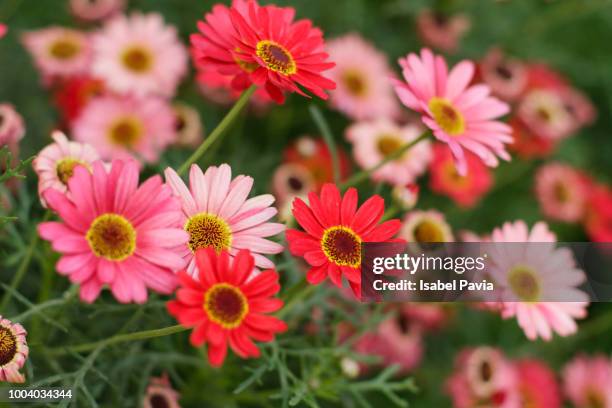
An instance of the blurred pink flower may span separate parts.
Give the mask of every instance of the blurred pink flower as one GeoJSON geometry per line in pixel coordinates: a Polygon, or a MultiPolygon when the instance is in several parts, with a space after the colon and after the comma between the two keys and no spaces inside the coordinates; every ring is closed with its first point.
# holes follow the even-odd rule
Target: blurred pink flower
{"type": "Polygon", "coordinates": [[[420,188],[416,183],[410,183],[405,185],[398,185],[393,188],[392,193],[393,200],[405,211],[413,209],[416,205],[419,198],[419,194],[420,188]]]}
{"type": "Polygon", "coordinates": [[[191,147],[197,147],[202,142],[204,131],[199,112],[192,106],[181,102],[176,102],[172,105],[175,116],[176,144],[180,146],[191,147]]]}
{"type": "Polygon", "coordinates": [[[26,338],[27,333],[21,324],[12,322],[0,315],[0,382],[19,383],[25,383],[25,376],[18,371],[24,366],[29,354],[29,349],[27,345],[26,338]]]}
{"type": "Polygon", "coordinates": [[[415,210],[408,213],[404,219],[398,237],[405,239],[408,243],[453,242],[454,240],[451,229],[444,216],[441,212],[434,210],[415,210]]]}
{"type": "Polygon", "coordinates": [[[253,180],[250,176],[238,175],[232,181],[230,165],[223,164],[218,167],[210,166],[204,174],[198,165],[191,165],[189,178],[190,182],[189,189],[175,171],[169,167],[165,171],[166,182],[181,202],[182,206],[181,224],[190,236],[189,242],[180,251],[182,257],[186,260],[188,273],[193,276],[196,272],[195,251],[201,248],[213,247],[216,251],[227,250],[232,258],[242,249],[249,249],[254,257],[256,267],[273,268],[274,264],[263,254],[275,254],[283,251],[283,246],[264,238],[276,235],[284,231],[284,224],[268,222],[278,211],[270,205],[275,201],[272,195],[266,194],[247,199],[253,185],[253,180]]]}
{"type": "Polygon", "coordinates": [[[551,90],[537,89],[529,92],[523,97],[517,109],[518,116],[529,129],[538,135],[548,139],[557,140],[568,137],[575,129],[575,124],[574,119],[566,109],[564,103],[563,99],[559,93],[551,90]]]}
{"type": "Polygon", "coordinates": [[[585,228],[590,239],[595,242],[612,242],[612,190],[609,186],[595,185],[589,195],[584,222],[585,228]]]}
{"type": "Polygon", "coordinates": [[[125,8],[126,0],[69,0],[69,6],[72,14],[79,19],[85,21],[97,21],[106,19],[113,16],[125,8]]]}
{"type": "Polygon", "coordinates": [[[492,247],[488,254],[488,272],[496,283],[496,289],[501,290],[501,314],[504,319],[515,317],[529,340],[534,340],[540,337],[545,340],[551,340],[554,332],[562,336],[567,336],[576,332],[578,327],[574,319],[585,318],[587,313],[588,296],[577,288],[586,278],[584,272],[576,267],[572,252],[567,248],[556,248],[556,237],[544,222],[536,223],[531,231],[523,220],[512,223],[508,222],[493,231],[491,242],[524,243],[537,243],[529,247],[492,247]],[[552,302],[544,300],[562,297],[568,301],[552,302]]]}
{"type": "Polygon", "coordinates": [[[601,355],[591,357],[579,355],[566,365],[562,373],[565,393],[572,403],[577,408],[612,408],[612,362],[608,357],[601,355]]]}
{"type": "Polygon", "coordinates": [[[432,191],[449,197],[462,207],[470,207],[476,205],[480,200],[490,189],[493,182],[491,172],[477,156],[470,152],[465,153],[467,168],[467,173],[463,176],[458,173],[450,149],[445,145],[436,142],[433,147],[433,159],[429,167],[430,173],[430,186],[432,191]]]}
{"type": "Polygon", "coordinates": [[[0,23],[0,39],[4,37],[8,31],[8,29],[7,25],[0,23]]]}
{"type": "Polygon", "coordinates": [[[416,20],[417,32],[424,44],[427,46],[448,52],[453,53],[457,51],[461,39],[469,29],[471,24],[468,16],[462,14],[448,15],[426,9],[419,13],[416,20]]]}
{"type": "Polygon", "coordinates": [[[18,156],[19,148],[19,142],[23,137],[25,133],[25,128],[23,119],[20,114],[16,111],[12,105],[4,103],[0,103],[0,147],[7,146],[15,158],[18,156]]]}
{"type": "Polygon", "coordinates": [[[488,52],[479,65],[479,74],[483,81],[490,87],[493,94],[504,100],[513,101],[519,97],[524,91],[528,82],[527,70],[524,63],[515,59],[506,57],[501,49],[497,48],[493,48],[488,52]]]}
{"type": "Polygon", "coordinates": [[[175,142],[177,135],[175,129],[175,116],[171,107],[166,100],[156,97],[137,98],[114,96],[106,96],[93,99],[84,109],[79,117],[75,122],[73,127],[74,137],[78,141],[91,144],[104,160],[129,158],[135,157],[147,162],[155,162],[166,147],[175,142]]]}
{"type": "Polygon", "coordinates": [[[168,377],[166,373],[160,377],[154,377],[150,379],[143,401],[143,408],[180,408],[179,399],[180,395],[177,391],[173,389],[168,377]]]}
{"type": "Polygon", "coordinates": [[[521,407],[538,408],[560,408],[562,405],[561,393],[554,372],[542,362],[534,359],[524,359],[513,363],[518,381],[517,386],[520,397],[520,403],[517,408],[521,407]]]}
{"type": "Polygon", "coordinates": [[[329,73],[330,78],[337,83],[337,88],[330,92],[331,97],[330,101],[331,105],[351,118],[357,120],[364,120],[386,118],[395,118],[399,113],[399,104],[389,79],[394,75],[387,61],[387,56],[377,49],[358,34],[354,33],[331,40],[327,45],[327,51],[336,65],[329,73]]]}
{"type": "Polygon", "coordinates": [[[54,26],[48,28],[27,32],[21,37],[26,48],[32,56],[35,64],[40,72],[44,84],[49,85],[54,79],[86,74],[90,66],[92,53],[89,35],[73,29],[54,26]]]}
{"type": "Polygon", "coordinates": [[[130,93],[140,96],[151,94],[169,97],[173,96],[180,81],[187,72],[187,64],[188,56],[186,48],[181,44],[175,27],[165,25],[161,15],[156,13],[145,14],[135,13],[129,17],[123,16],[118,16],[107,22],[103,28],[93,39],[94,57],[92,65],[92,72],[105,81],[107,87],[111,90],[122,93],[130,93]]]}
{"type": "MultiPolygon", "coordinates": [[[[372,122],[359,122],[352,125],[346,130],[346,137],[353,145],[353,153],[356,161],[364,170],[373,167],[400,149],[406,144],[416,140],[421,134],[421,129],[413,125],[400,126],[387,119],[379,119],[372,122]]],[[[396,159],[391,161],[372,173],[371,176],[374,181],[384,181],[396,185],[404,185],[415,182],[416,178],[424,173],[432,157],[430,142],[424,139],[396,159]]]]}
{"type": "Polygon", "coordinates": [[[449,73],[445,60],[440,56],[434,55],[429,49],[422,49],[420,57],[413,53],[399,60],[405,81],[394,80],[396,91],[402,102],[409,108],[421,114],[423,122],[430,128],[437,139],[449,145],[455,159],[459,174],[466,175],[467,165],[464,149],[475,153],[487,166],[494,167],[498,165],[498,157],[510,161],[510,156],[505,149],[505,144],[512,142],[511,127],[495,119],[509,112],[509,105],[489,95],[490,91],[488,86],[481,84],[469,86],[474,74],[474,64],[470,61],[465,60],[456,65],[449,73]]]}
{"type": "Polygon", "coordinates": [[[451,377],[447,380],[446,389],[453,401],[453,407],[458,408],[492,407],[507,408],[517,408],[521,407],[516,387],[517,377],[512,365],[498,349],[485,346],[462,350],[456,358],[454,371],[451,377]]]}
{"type": "Polygon", "coordinates": [[[585,176],[571,166],[560,163],[550,163],[539,168],[535,176],[535,192],[543,213],[548,217],[554,220],[558,220],[568,222],[576,222],[581,220],[585,213],[586,203],[588,199],[589,187],[585,180],[585,176]]]}
{"type": "Polygon", "coordinates": [[[47,188],[52,188],[65,194],[68,189],[68,183],[74,172],[75,167],[80,165],[91,171],[94,162],[99,159],[99,155],[92,146],[68,140],[64,133],[56,131],[51,134],[54,142],[41,150],[32,163],[33,167],[39,178],[38,187],[39,196],[44,206],[46,206],[43,200],[43,193],[47,188]]]}
{"type": "Polygon", "coordinates": [[[115,298],[122,303],[144,303],[147,299],[147,287],[164,294],[169,294],[174,290],[178,282],[173,272],[185,267],[185,262],[179,254],[190,236],[180,227],[180,204],[159,176],[153,176],[138,187],[139,171],[137,162],[115,160],[108,171],[101,161],[94,162],[92,173],[82,166],[77,166],[68,184],[68,196],[52,188],[45,191],[42,196],[51,209],[58,213],[62,222],[45,222],[38,225],[39,236],[51,242],[52,249],[63,254],[56,266],[58,273],[68,276],[70,281],[80,285],[80,296],[83,301],[91,303],[98,297],[103,286],[108,283],[115,298]]]}
{"type": "Polygon", "coordinates": [[[305,196],[310,192],[316,189],[314,180],[309,170],[300,164],[294,163],[281,164],[275,171],[272,182],[272,191],[276,198],[280,206],[292,201],[294,197],[300,197],[305,196]]]}

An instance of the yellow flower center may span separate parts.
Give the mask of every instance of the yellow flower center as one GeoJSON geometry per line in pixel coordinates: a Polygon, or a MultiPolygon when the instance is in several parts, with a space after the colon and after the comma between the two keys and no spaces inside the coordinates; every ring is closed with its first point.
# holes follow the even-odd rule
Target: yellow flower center
{"type": "Polygon", "coordinates": [[[281,45],[273,41],[265,40],[257,42],[256,51],[257,56],[266,64],[267,68],[271,70],[287,76],[295,74],[297,71],[297,66],[294,59],[288,50],[281,45]]]}
{"type": "Polygon", "coordinates": [[[131,116],[122,116],[113,122],[109,129],[109,138],[113,144],[125,147],[130,148],[141,138],[144,131],[142,122],[137,117],[131,116]]]}
{"type": "Polygon", "coordinates": [[[69,180],[73,176],[74,170],[77,165],[81,165],[85,167],[89,170],[91,169],[88,164],[82,161],[69,157],[68,157],[59,161],[56,166],[56,174],[59,180],[65,185],[67,185],[69,180]]]}
{"type": "Polygon", "coordinates": [[[414,237],[416,242],[423,243],[433,243],[444,242],[445,238],[445,235],[441,227],[436,223],[430,220],[424,220],[418,223],[414,229],[414,237]]]}
{"type": "Polygon", "coordinates": [[[150,50],[142,46],[133,46],[126,49],[122,54],[121,59],[124,66],[135,74],[142,74],[148,72],[153,67],[154,57],[150,50]]]}
{"type": "Polygon", "coordinates": [[[538,300],[541,292],[540,281],[536,273],[531,268],[521,265],[517,265],[508,273],[508,282],[513,293],[522,301],[529,302],[533,302],[538,300]]]}
{"type": "Polygon", "coordinates": [[[73,38],[69,37],[64,37],[58,39],[51,44],[49,50],[50,55],[56,59],[64,61],[69,60],[73,58],[79,54],[81,50],[81,44],[73,38]]]}
{"type": "Polygon", "coordinates": [[[201,213],[190,218],[185,225],[185,230],[189,233],[190,237],[188,242],[190,249],[194,252],[198,249],[212,247],[218,252],[231,247],[232,237],[232,233],[230,228],[226,221],[216,215],[207,213],[201,213]]]}
{"type": "Polygon", "coordinates": [[[342,76],[342,80],[346,88],[350,94],[356,97],[361,97],[367,95],[367,82],[363,74],[355,69],[348,69],[344,71],[342,76]]]}
{"type": "Polygon", "coordinates": [[[239,326],[249,311],[249,305],[246,297],[238,287],[225,283],[217,283],[208,289],[204,295],[204,300],[203,307],[211,321],[218,324],[226,329],[233,329],[239,326]]]}
{"type": "Polygon", "coordinates": [[[449,100],[437,97],[433,97],[429,102],[429,108],[435,121],[442,130],[449,135],[454,136],[462,134],[465,130],[465,123],[464,118],[460,111],[455,108],[449,100]]]}
{"type": "Polygon", "coordinates": [[[11,362],[17,353],[17,339],[14,333],[8,328],[0,325],[0,367],[1,367],[11,362]]]}
{"type": "Polygon", "coordinates": [[[136,245],[136,231],[130,222],[122,216],[116,214],[108,213],[99,216],[93,221],[86,235],[86,238],[92,251],[96,256],[104,258],[111,261],[121,261],[129,257],[134,253],[136,245]]]}
{"type": "Polygon", "coordinates": [[[361,263],[361,238],[350,228],[343,226],[334,226],[325,230],[321,240],[321,246],[322,250],[330,262],[332,262],[339,266],[349,266],[355,268],[359,267],[361,263]]]}
{"type": "Polygon", "coordinates": [[[586,398],[585,396],[586,403],[585,408],[606,408],[606,398],[602,391],[594,388],[590,387],[586,393],[586,398]]]}
{"type": "Polygon", "coordinates": [[[378,137],[377,144],[377,148],[379,153],[385,158],[390,156],[400,150],[403,145],[403,143],[401,139],[394,135],[388,134],[384,134],[378,137]]]}
{"type": "Polygon", "coordinates": [[[571,194],[568,188],[564,182],[560,181],[559,181],[553,185],[553,193],[555,198],[561,203],[565,203],[569,201],[571,197],[571,194]]]}

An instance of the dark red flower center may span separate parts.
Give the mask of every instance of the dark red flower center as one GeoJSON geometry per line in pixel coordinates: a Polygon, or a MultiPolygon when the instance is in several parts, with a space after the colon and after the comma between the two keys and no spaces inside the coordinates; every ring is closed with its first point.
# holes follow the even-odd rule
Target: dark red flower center
{"type": "Polygon", "coordinates": [[[165,396],[161,394],[153,394],[149,399],[150,404],[151,408],[170,408],[170,404],[165,396]]]}
{"type": "Polygon", "coordinates": [[[218,283],[209,288],[204,296],[204,308],[207,313],[209,319],[227,329],[232,329],[238,327],[244,318],[248,314],[249,308],[248,301],[242,292],[238,287],[225,283],[218,283]]]}
{"type": "Polygon", "coordinates": [[[12,361],[15,356],[17,352],[17,339],[14,333],[10,329],[6,327],[0,326],[0,367],[12,361]]]}
{"type": "Polygon", "coordinates": [[[334,226],[325,231],[321,240],[321,247],[328,260],[340,266],[348,266],[356,268],[360,266],[361,260],[361,238],[350,228],[343,226],[334,226]]]}
{"type": "Polygon", "coordinates": [[[257,43],[256,50],[256,54],[264,63],[268,69],[277,72],[286,76],[295,74],[297,71],[297,66],[290,52],[283,46],[273,41],[267,40],[262,40],[257,43]]]}

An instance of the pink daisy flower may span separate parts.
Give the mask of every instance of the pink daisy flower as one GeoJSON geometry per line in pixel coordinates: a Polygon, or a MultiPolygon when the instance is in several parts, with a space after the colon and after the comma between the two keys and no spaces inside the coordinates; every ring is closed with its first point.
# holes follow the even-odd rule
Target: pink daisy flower
{"type": "MultiPolygon", "coordinates": [[[[353,144],[353,153],[356,161],[362,168],[367,169],[376,165],[400,149],[406,144],[418,139],[421,134],[421,129],[413,125],[408,125],[401,127],[386,119],[380,119],[373,122],[361,122],[354,124],[347,129],[346,134],[347,139],[353,144]]],[[[396,185],[405,185],[413,182],[424,173],[432,157],[431,147],[429,141],[421,141],[395,160],[391,161],[371,174],[373,181],[384,181],[396,185]]]]}
{"type": "Polygon", "coordinates": [[[528,75],[526,66],[521,61],[505,56],[503,52],[498,48],[494,48],[488,52],[479,65],[479,74],[483,81],[490,87],[493,94],[504,100],[511,101],[516,100],[524,91],[528,82],[528,75]]]}
{"type": "Polygon", "coordinates": [[[471,25],[468,17],[462,14],[448,15],[425,9],[419,13],[416,20],[417,32],[423,43],[428,46],[452,53],[456,52],[461,39],[469,29],[471,25]]]}
{"type": "Polygon", "coordinates": [[[430,186],[432,191],[449,197],[462,207],[470,207],[476,205],[481,198],[490,190],[493,182],[490,169],[475,155],[470,152],[465,152],[467,168],[466,175],[461,175],[457,172],[451,152],[446,145],[436,143],[433,148],[433,159],[430,165],[430,186]]]}
{"type": "Polygon", "coordinates": [[[38,230],[41,237],[51,242],[52,248],[63,255],[55,267],[60,274],[67,275],[70,281],[80,285],[80,296],[83,301],[91,303],[98,297],[103,286],[108,284],[116,299],[122,303],[144,303],[147,299],[147,288],[166,294],[172,293],[178,282],[173,272],[186,266],[180,251],[190,237],[180,227],[180,203],[157,175],[138,186],[139,171],[137,162],[115,160],[108,172],[101,161],[94,162],[91,174],[84,166],[77,166],[68,183],[68,196],[52,188],[45,191],[42,196],[51,209],[58,213],[62,222],[46,222],[39,225],[38,230]]]}
{"type": "Polygon", "coordinates": [[[20,140],[25,136],[25,125],[22,116],[16,111],[12,105],[8,104],[0,104],[0,147],[8,146],[14,157],[18,156],[18,149],[20,140]]]}
{"type": "Polygon", "coordinates": [[[156,13],[146,14],[134,13],[130,17],[120,16],[108,21],[100,33],[93,38],[94,58],[92,64],[92,73],[104,80],[108,88],[117,92],[125,93],[129,92],[141,96],[148,94],[155,94],[169,97],[173,96],[180,81],[187,71],[187,62],[188,56],[186,48],[181,44],[175,27],[165,25],[161,15],[156,13]]]}
{"type": "Polygon", "coordinates": [[[576,319],[585,318],[588,296],[577,288],[585,279],[585,273],[576,267],[571,251],[566,248],[555,248],[556,237],[544,222],[538,222],[530,231],[525,221],[517,221],[513,223],[506,223],[492,232],[491,242],[519,243],[528,242],[539,243],[530,250],[504,251],[502,247],[490,247],[488,272],[497,284],[497,289],[501,290],[501,314],[504,319],[516,317],[519,325],[531,341],[540,337],[545,340],[551,340],[554,332],[562,336],[569,336],[577,331],[576,319]],[[541,300],[554,298],[559,296],[578,301],[558,302],[547,302],[541,300]]]}
{"type": "Polygon", "coordinates": [[[0,23],[0,39],[4,37],[8,31],[8,29],[7,25],[0,23]]]}
{"type": "Polygon", "coordinates": [[[165,171],[166,182],[182,203],[181,224],[190,237],[187,245],[182,248],[181,255],[187,263],[187,271],[194,277],[196,273],[196,263],[194,255],[198,249],[212,247],[218,252],[227,249],[232,258],[242,249],[249,249],[255,260],[255,266],[262,268],[272,268],[274,263],[263,255],[281,253],[284,246],[264,238],[279,234],[285,230],[284,224],[268,222],[278,211],[270,205],[274,202],[274,196],[267,194],[247,199],[253,185],[253,180],[250,176],[239,175],[232,179],[230,165],[224,164],[218,167],[214,166],[209,167],[204,174],[198,165],[191,165],[189,178],[190,184],[189,189],[175,171],[169,167],[165,171]]]}
{"type": "Polygon", "coordinates": [[[576,222],[581,220],[585,213],[589,190],[585,177],[578,171],[570,166],[559,163],[550,163],[539,168],[535,176],[535,192],[543,213],[548,217],[552,219],[568,222],[576,222]]]}
{"type": "Polygon", "coordinates": [[[416,205],[419,198],[419,193],[420,189],[418,185],[413,183],[410,183],[406,185],[398,185],[393,188],[392,193],[393,200],[404,210],[407,211],[413,209],[416,205]]]}
{"type": "Polygon", "coordinates": [[[176,141],[175,116],[172,108],[165,99],[154,97],[138,98],[114,96],[106,96],[94,99],[85,107],[82,113],[75,122],[73,127],[74,137],[77,141],[91,144],[104,160],[129,158],[136,157],[146,162],[155,162],[166,147],[176,141]]]}
{"type": "Polygon", "coordinates": [[[173,389],[167,374],[165,373],[160,377],[154,377],[150,379],[143,401],[143,408],[158,408],[162,407],[169,408],[180,408],[179,400],[181,395],[177,391],[173,389]]]}
{"type": "Polygon", "coordinates": [[[566,110],[563,98],[559,92],[555,90],[545,89],[536,89],[529,92],[522,98],[517,110],[518,116],[530,130],[541,137],[553,140],[559,140],[568,137],[576,128],[576,123],[572,115],[566,110]]]}
{"type": "Polygon", "coordinates": [[[44,191],[49,188],[53,188],[63,193],[67,192],[68,187],[68,183],[74,172],[75,167],[79,166],[84,166],[87,170],[91,171],[94,162],[99,160],[99,156],[95,149],[89,145],[71,141],[67,139],[66,135],[56,130],[52,135],[54,142],[42,149],[33,162],[33,167],[39,178],[38,189],[39,195],[41,199],[44,191]]]}
{"type": "Polygon", "coordinates": [[[126,0],[69,0],[69,5],[71,13],[80,20],[87,21],[97,21],[106,19],[113,16],[125,8],[126,0]]]}
{"type": "Polygon", "coordinates": [[[176,144],[180,146],[191,147],[197,147],[202,142],[204,130],[199,114],[196,108],[190,105],[180,102],[176,102],[172,105],[175,116],[175,128],[177,135],[176,139],[176,144]]]}
{"type": "Polygon", "coordinates": [[[524,359],[513,363],[513,365],[518,379],[517,388],[520,395],[520,405],[517,407],[542,408],[560,408],[562,405],[561,393],[554,373],[547,365],[540,361],[533,359],[524,359]]]}
{"type": "Polygon", "coordinates": [[[612,362],[606,356],[600,355],[591,357],[580,355],[567,364],[563,370],[562,374],[565,393],[576,408],[612,408],[612,362]]]}
{"type": "Polygon", "coordinates": [[[464,149],[473,152],[482,159],[484,163],[491,167],[498,166],[498,157],[510,161],[510,156],[505,149],[505,144],[512,142],[511,127],[494,119],[509,112],[509,105],[489,95],[490,91],[489,87],[483,84],[468,86],[474,75],[474,64],[470,61],[463,61],[456,65],[449,73],[447,65],[443,58],[433,54],[429,49],[422,49],[420,57],[412,53],[399,61],[403,69],[403,75],[406,82],[394,80],[396,91],[402,102],[409,108],[421,114],[423,122],[430,128],[437,139],[448,144],[454,156],[459,173],[463,176],[467,171],[467,164],[464,149]]]}
{"type": "Polygon", "coordinates": [[[29,349],[27,345],[26,338],[27,333],[20,323],[14,323],[0,315],[0,382],[19,383],[25,382],[25,376],[18,371],[23,367],[29,355],[29,349]]]}
{"type": "Polygon", "coordinates": [[[396,117],[399,112],[399,105],[391,84],[388,79],[394,75],[388,63],[386,56],[358,34],[352,33],[333,40],[328,43],[327,48],[331,60],[337,65],[329,71],[329,77],[337,83],[337,88],[330,92],[331,97],[330,102],[332,106],[353,119],[358,120],[378,119],[384,117],[396,117]]]}
{"type": "Polygon", "coordinates": [[[43,80],[46,84],[50,83],[53,79],[85,74],[89,68],[91,60],[91,47],[90,40],[87,34],[72,29],[55,26],[39,30],[27,32],[23,35],[22,40],[26,48],[32,56],[37,67],[41,73],[43,80]]]}

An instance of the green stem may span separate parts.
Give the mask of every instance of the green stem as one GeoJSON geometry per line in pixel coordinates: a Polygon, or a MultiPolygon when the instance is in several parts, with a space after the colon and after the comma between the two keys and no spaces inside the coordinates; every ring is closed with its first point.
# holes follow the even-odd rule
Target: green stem
{"type": "Polygon", "coordinates": [[[294,286],[282,297],[285,302],[285,306],[277,313],[277,317],[282,318],[284,317],[299,303],[310,296],[314,291],[318,285],[313,285],[308,283],[305,278],[294,286]]]}
{"type": "Polygon", "coordinates": [[[238,115],[246,105],[250,98],[256,90],[256,86],[252,85],[251,87],[244,91],[240,97],[213,131],[208,135],[200,146],[196,150],[182,165],[178,170],[178,174],[181,175],[185,173],[193,163],[197,162],[201,157],[226,130],[235,120],[238,115]]]}
{"type": "Polygon", "coordinates": [[[320,131],[324,140],[328,147],[332,160],[333,178],[335,183],[338,184],[341,176],[340,171],[340,167],[337,150],[334,140],[333,135],[325,118],[319,109],[316,105],[310,105],[309,110],[312,117],[320,131]]]}
{"type": "MultiPolygon", "coordinates": [[[[24,278],[35,252],[40,239],[38,232],[35,228],[29,245],[23,258],[9,286],[11,290],[7,290],[0,304],[0,311],[5,311],[14,291],[16,291],[21,282],[24,278]]],[[[47,210],[41,222],[47,221],[51,217],[51,212],[47,210]]]]}
{"type": "Polygon", "coordinates": [[[47,354],[52,355],[60,355],[70,353],[79,353],[97,349],[99,347],[106,347],[114,344],[138,340],[142,340],[170,335],[188,330],[189,329],[181,325],[176,325],[158,329],[148,330],[124,334],[119,334],[109,338],[95,342],[94,342],[48,350],[47,354]]]}
{"type": "Polygon", "coordinates": [[[390,162],[395,160],[403,155],[408,150],[431,136],[431,130],[426,130],[416,139],[403,145],[396,151],[386,157],[376,165],[370,168],[357,173],[339,186],[344,190],[357,184],[368,178],[374,172],[390,162]]]}

